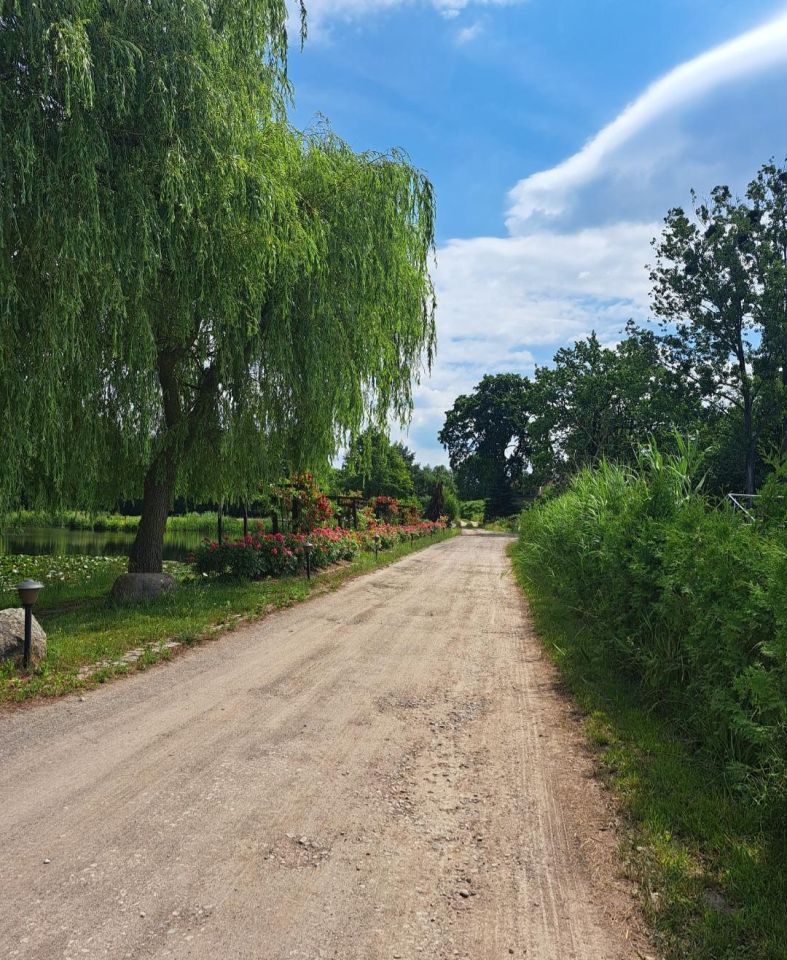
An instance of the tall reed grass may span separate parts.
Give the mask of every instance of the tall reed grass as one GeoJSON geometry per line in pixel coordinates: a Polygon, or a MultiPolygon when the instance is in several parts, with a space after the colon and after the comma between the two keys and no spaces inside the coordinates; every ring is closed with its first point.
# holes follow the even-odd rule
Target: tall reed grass
{"type": "Polygon", "coordinates": [[[696,453],[685,443],[678,456],[664,457],[652,446],[634,471],[607,463],[578,474],[564,494],[522,513],[517,563],[529,587],[575,614],[581,627],[570,641],[587,662],[619,673],[638,684],[644,705],[668,717],[690,748],[704,754],[728,786],[782,819],[787,812],[787,546],[783,529],[752,525],[730,510],[711,503],[702,494],[696,453]]]}

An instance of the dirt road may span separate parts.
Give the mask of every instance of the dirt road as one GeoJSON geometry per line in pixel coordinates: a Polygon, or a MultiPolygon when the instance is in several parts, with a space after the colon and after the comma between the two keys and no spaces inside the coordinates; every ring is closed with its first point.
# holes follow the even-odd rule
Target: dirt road
{"type": "Polygon", "coordinates": [[[0,714],[0,958],[203,958],[209,960],[436,958],[559,960],[615,960],[640,956],[634,907],[624,881],[616,879],[615,840],[604,795],[592,778],[572,711],[555,689],[552,669],[541,655],[505,556],[506,539],[478,533],[436,545],[344,587],[185,654],[176,661],[79,697],[0,714]]]}

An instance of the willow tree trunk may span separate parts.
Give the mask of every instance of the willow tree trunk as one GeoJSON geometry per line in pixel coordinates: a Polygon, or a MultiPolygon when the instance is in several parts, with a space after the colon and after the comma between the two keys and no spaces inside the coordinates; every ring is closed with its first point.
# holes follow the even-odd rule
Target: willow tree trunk
{"type": "Polygon", "coordinates": [[[163,562],[163,547],[167,518],[171,509],[174,496],[176,477],[176,464],[172,453],[164,452],[153,461],[145,477],[142,508],[140,521],[130,553],[128,569],[132,573],[161,573],[163,562]]]}
{"type": "Polygon", "coordinates": [[[146,474],[144,482],[141,516],[135,539],[130,552],[128,569],[130,573],[162,573],[164,536],[167,518],[172,506],[176,486],[180,445],[173,443],[173,437],[180,427],[183,416],[179,381],[177,371],[179,359],[182,353],[166,344],[160,344],[157,351],[157,371],[162,393],[162,407],[164,422],[164,430],[159,440],[161,445],[146,474]]]}
{"type": "Polygon", "coordinates": [[[213,365],[203,368],[197,385],[187,404],[182,399],[182,362],[188,351],[188,347],[173,347],[165,342],[158,346],[157,361],[158,375],[162,393],[163,429],[159,439],[159,448],[145,476],[140,524],[129,557],[129,573],[162,573],[164,537],[167,517],[172,507],[180,465],[198,441],[204,442],[217,400],[219,377],[217,368],[213,365]]]}

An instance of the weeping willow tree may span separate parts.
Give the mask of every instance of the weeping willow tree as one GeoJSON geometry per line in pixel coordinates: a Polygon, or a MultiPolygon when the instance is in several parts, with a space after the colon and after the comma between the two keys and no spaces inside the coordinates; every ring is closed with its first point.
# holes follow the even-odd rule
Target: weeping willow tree
{"type": "Polygon", "coordinates": [[[285,461],[297,467],[321,462],[363,425],[409,415],[412,382],[434,349],[433,295],[427,267],[433,243],[433,199],[430,184],[401,154],[356,154],[324,128],[302,137],[286,123],[286,8],[280,0],[41,0],[37,3],[7,2],[0,20],[0,387],[0,502],[97,505],[118,496],[142,496],[142,517],[128,567],[133,572],[160,572],[165,524],[175,494],[245,496],[285,461]]]}

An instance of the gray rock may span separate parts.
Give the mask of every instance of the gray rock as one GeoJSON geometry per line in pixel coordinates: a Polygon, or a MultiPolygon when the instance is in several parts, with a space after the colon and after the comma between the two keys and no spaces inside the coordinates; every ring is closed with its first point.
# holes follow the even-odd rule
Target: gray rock
{"type": "Polygon", "coordinates": [[[111,590],[111,597],[118,603],[137,603],[151,600],[158,596],[175,588],[176,584],[172,576],[162,573],[126,573],[116,579],[111,590]]]}
{"type": "MultiPolygon", "coordinates": [[[[8,608],[0,611],[0,660],[15,659],[21,659],[23,652],[25,615],[23,608],[8,608]]],[[[46,634],[34,616],[33,618],[31,634],[31,656],[32,660],[45,658],[47,649],[46,640],[46,634]]]]}

